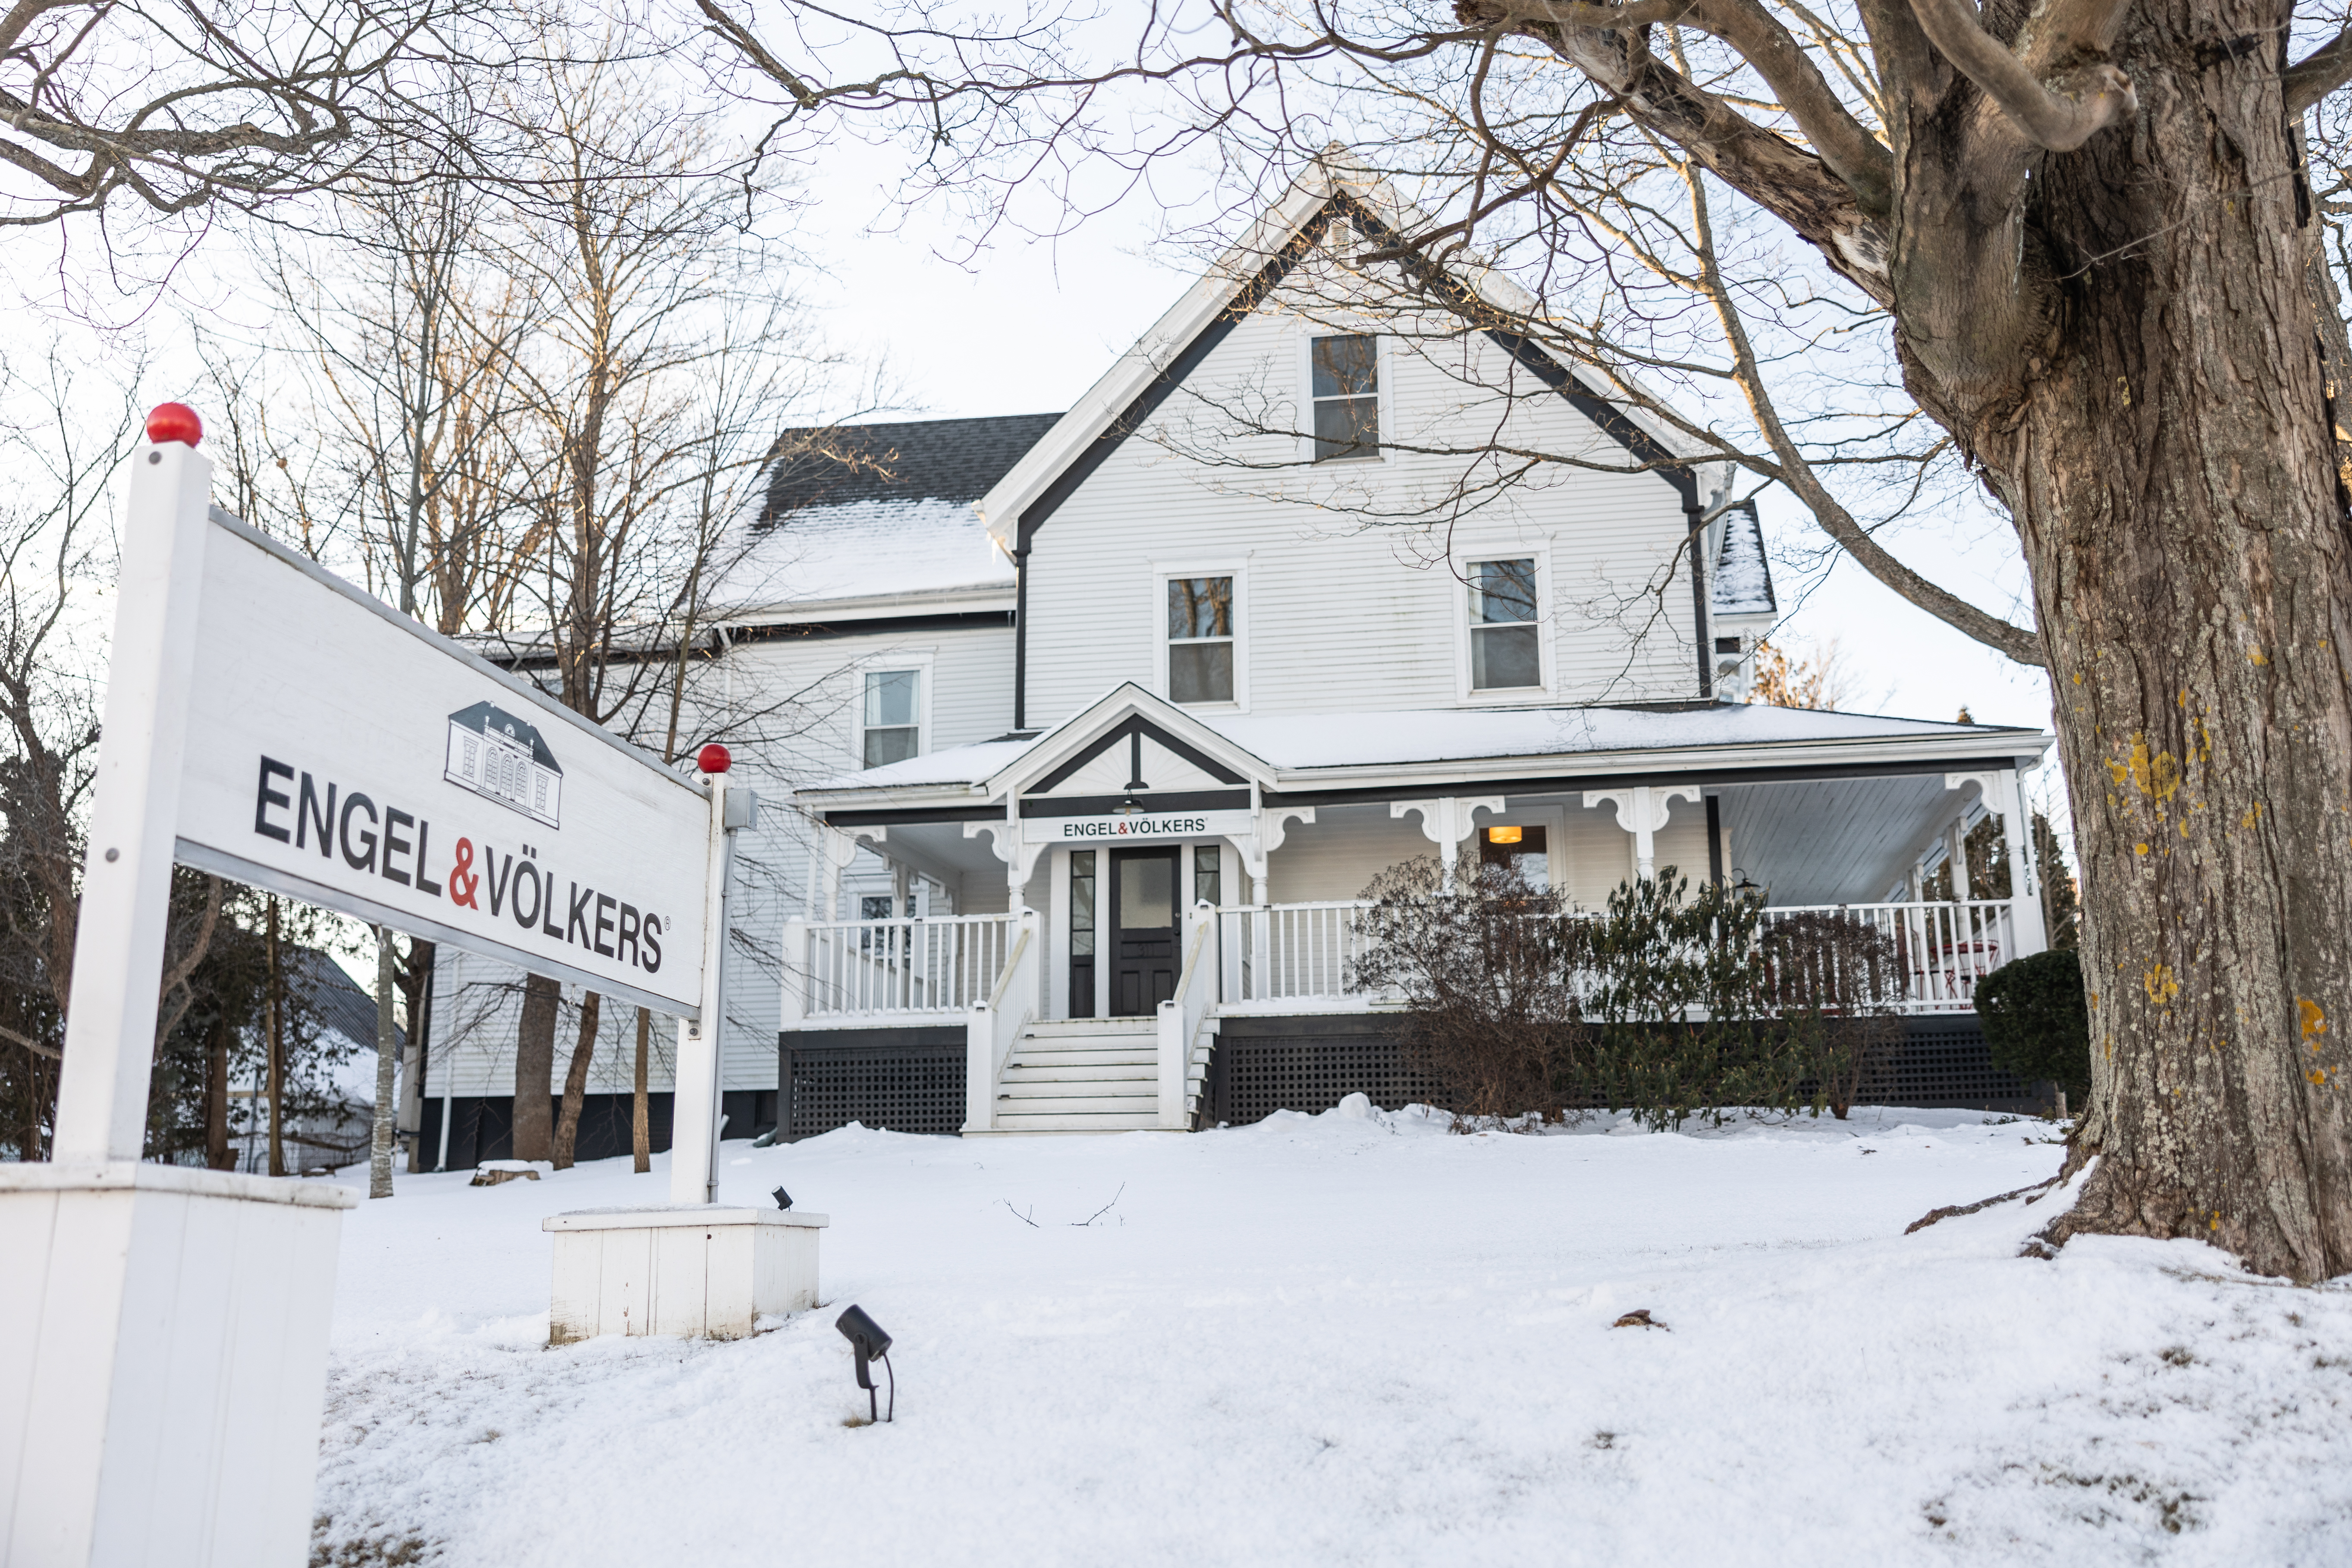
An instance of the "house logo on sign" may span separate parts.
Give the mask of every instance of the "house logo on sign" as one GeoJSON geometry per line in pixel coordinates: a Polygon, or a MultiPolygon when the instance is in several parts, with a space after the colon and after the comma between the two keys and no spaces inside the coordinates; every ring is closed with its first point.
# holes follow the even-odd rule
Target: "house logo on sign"
{"type": "Polygon", "coordinates": [[[449,715],[445,775],[447,781],[521,813],[551,827],[558,827],[562,772],[535,726],[490,703],[483,701],[449,715]]]}

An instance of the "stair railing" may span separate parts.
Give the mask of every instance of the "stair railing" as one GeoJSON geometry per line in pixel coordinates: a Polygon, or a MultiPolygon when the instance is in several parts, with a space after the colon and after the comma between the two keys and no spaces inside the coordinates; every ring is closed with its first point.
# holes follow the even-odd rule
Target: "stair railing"
{"type": "Polygon", "coordinates": [[[967,1133],[993,1131],[997,1089],[1013,1045],[1035,1016],[1043,945],[1038,936],[1038,915],[1026,908],[1019,911],[1012,946],[987,1002],[972,1004],[968,1015],[966,1078],[967,1114],[962,1131],[967,1133]]]}
{"type": "Polygon", "coordinates": [[[1207,950],[1216,921],[1216,908],[1204,900],[1187,911],[1184,955],[1173,997],[1158,1005],[1157,1016],[1158,1119],[1160,1129],[1182,1131],[1190,1127],[1186,1106],[1186,1084],[1192,1047],[1213,999],[1214,959],[1207,950]]]}

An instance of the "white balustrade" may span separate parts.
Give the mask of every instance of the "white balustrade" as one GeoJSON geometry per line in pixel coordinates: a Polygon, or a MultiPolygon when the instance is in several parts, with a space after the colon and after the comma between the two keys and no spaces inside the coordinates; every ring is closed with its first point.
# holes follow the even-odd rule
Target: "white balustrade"
{"type": "Polygon", "coordinates": [[[784,1028],[961,1021],[971,1005],[987,1002],[1004,967],[1016,914],[1008,913],[940,917],[787,922],[784,945],[784,1028]]]}
{"type": "Polygon", "coordinates": [[[2002,964],[2025,954],[2021,947],[2012,900],[2004,900],[1772,907],[1762,911],[1767,926],[1800,914],[1834,915],[1853,921],[1886,936],[1893,942],[1906,998],[1906,1010],[1915,1012],[1971,1010],[1976,984],[2002,964]]]}
{"type": "MultiPolygon", "coordinates": [[[[1360,914],[1372,906],[1364,900],[1222,908],[1222,1013],[1345,1012],[1395,1005],[1396,997],[1365,991],[1356,978],[1363,947],[1360,914]]],[[[1894,943],[1906,1012],[1966,1011],[1972,1007],[1976,984],[1998,966],[2023,954],[2011,900],[1975,900],[1962,901],[1769,907],[1762,912],[1766,925],[1800,914],[1839,914],[1885,934],[1894,943]]]]}

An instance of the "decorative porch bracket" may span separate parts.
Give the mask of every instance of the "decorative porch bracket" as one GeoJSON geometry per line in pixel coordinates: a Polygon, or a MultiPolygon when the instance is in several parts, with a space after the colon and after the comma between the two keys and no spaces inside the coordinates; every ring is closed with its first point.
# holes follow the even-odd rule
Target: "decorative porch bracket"
{"type": "MultiPolygon", "coordinates": [[[[842,880],[847,867],[854,861],[859,847],[857,836],[819,822],[814,858],[818,864],[813,868],[806,903],[810,919],[829,921],[839,918],[842,880]],[[822,890],[822,910],[818,909],[820,887],[822,890]]],[[[878,840],[887,830],[878,827],[863,830],[878,840]]]]}
{"type": "Polygon", "coordinates": [[[1251,881],[1251,903],[1263,906],[1268,902],[1268,868],[1270,855],[1280,847],[1286,837],[1287,827],[1293,822],[1313,825],[1317,817],[1312,806],[1270,806],[1257,810],[1254,830],[1250,835],[1231,837],[1244,872],[1251,881]]]}
{"type": "Polygon", "coordinates": [[[1440,797],[1431,800],[1391,802],[1391,819],[1402,819],[1409,813],[1419,813],[1423,834],[1438,847],[1445,877],[1450,880],[1456,866],[1460,843],[1474,831],[1474,816],[1481,808],[1498,815],[1506,809],[1506,796],[1482,797],[1440,797]]]}
{"type": "Polygon", "coordinates": [[[1044,843],[1024,844],[1020,818],[1010,809],[1006,819],[968,821],[963,824],[964,837],[971,838],[984,833],[990,835],[996,855],[1007,863],[1007,878],[1013,904],[1017,907],[1022,894],[1031,879],[1038,858],[1049,846],[1044,843]]]}
{"type": "Polygon", "coordinates": [[[1654,879],[1654,834],[1668,825],[1671,802],[1679,797],[1696,804],[1703,802],[1703,792],[1698,785],[1642,785],[1583,792],[1583,805],[1588,810],[1606,802],[1613,802],[1619,826],[1634,837],[1638,879],[1645,881],[1654,879]]]}

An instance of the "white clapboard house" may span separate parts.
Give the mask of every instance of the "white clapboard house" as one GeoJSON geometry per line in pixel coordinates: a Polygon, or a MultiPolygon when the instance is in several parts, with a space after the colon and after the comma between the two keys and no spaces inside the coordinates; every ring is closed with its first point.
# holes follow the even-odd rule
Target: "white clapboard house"
{"type": "MultiPolygon", "coordinates": [[[[1596,910],[1622,881],[1663,871],[1754,885],[1773,909],[1843,907],[1899,935],[1916,1015],[1910,1100],[1992,1101],[2023,1093],[1984,1065],[1968,1005],[1976,977],[2045,942],[2036,888],[1971,898],[1961,856],[1955,900],[1924,903],[1920,886],[1975,820],[2000,814],[2020,877],[2031,875],[2021,782],[2052,743],[2039,731],[1748,705],[1749,655],[1778,613],[1755,511],[1664,426],[1610,399],[1597,376],[1452,312],[1350,311],[1352,257],[1397,219],[1377,190],[1302,184],[1274,208],[1066,414],[866,426],[778,468],[724,595],[726,704],[798,714],[791,735],[737,754],[767,804],[739,899],[727,1072],[730,1131],[803,1135],[846,1121],[964,1133],[1179,1129],[1328,1104],[1356,1089],[1394,1104],[1414,1091],[1388,1002],[1353,982],[1354,910],[1371,879],[1406,858],[1506,859],[1596,910]],[[1573,459],[1487,487],[1460,454],[1487,442],[1573,459]]],[[[500,1093],[491,1041],[462,1095],[500,1093]]],[[[1441,280],[1474,303],[1508,286],[1476,277],[1441,280]]]]}

